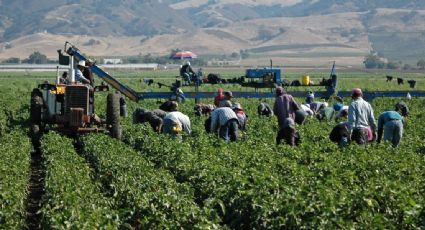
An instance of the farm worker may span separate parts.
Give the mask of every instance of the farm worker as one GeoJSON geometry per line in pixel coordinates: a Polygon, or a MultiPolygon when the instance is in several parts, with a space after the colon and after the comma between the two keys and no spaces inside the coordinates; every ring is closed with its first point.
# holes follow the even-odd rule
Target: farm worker
{"type": "Polygon", "coordinates": [[[326,105],[328,104],[325,101],[325,106],[321,107],[321,109],[316,113],[316,117],[319,121],[323,121],[325,118],[328,121],[330,121],[333,117],[335,113],[334,108],[326,105]]]}
{"type": "Polygon", "coordinates": [[[348,130],[348,122],[340,122],[333,128],[329,136],[329,137],[331,141],[337,143],[340,147],[345,146],[349,143],[350,139],[350,136],[348,130]]]}
{"type": "Polygon", "coordinates": [[[259,104],[257,108],[257,112],[259,116],[263,116],[272,117],[273,115],[273,111],[269,104],[263,102],[259,104]]]}
{"type": "Polygon", "coordinates": [[[301,110],[302,110],[309,116],[313,116],[314,114],[314,113],[310,108],[308,104],[307,105],[303,104],[300,105],[301,110]]]}
{"type": "Polygon", "coordinates": [[[235,103],[233,107],[232,107],[234,112],[236,113],[238,119],[239,125],[239,129],[243,131],[247,128],[246,127],[248,117],[240,104],[241,103],[235,103]]]}
{"type": "Polygon", "coordinates": [[[376,138],[376,124],[373,112],[372,106],[362,98],[363,96],[362,92],[360,88],[356,88],[352,90],[352,98],[353,100],[348,109],[348,130],[351,136],[351,140],[355,141],[359,144],[366,144],[368,139],[367,129],[370,125],[372,132],[373,140],[377,139],[376,138]]]}
{"type": "Polygon", "coordinates": [[[170,101],[167,101],[160,105],[159,109],[160,109],[164,111],[169,112],[177,111],[178,109],[178,102],[169,100],[170,101]]]}
{"type": "Polygon", "coordinates": [[[336,110],[334,105],[334,108],[336,113],[335,117],[335,121],[338,121],[340,119],[347,119],[348,115],[348,105],[343,105],[342,107],[337,110],[336,110]]]}
{"type": "Polygon", "coordinates": [[[217,107],[219,107],[220,101],[224,99],[223,89],[221,88],[218,89],[218,93],[217,95],[214,99],[214,105],[217,107]]]}
{"type": "Polygon", "coordinates": [[[59,83],[62,84],[68,84],[69,82],[68,78],[67,78],[68,76],[68,72],[64,71],[66,72],[63,72],[63,73],[59,79],[59,83]]]}
{"type": "Polygon", "coordinates": [[[276,139],[276,144],[278,145],[280,144],[283,139],[287,145],[293,146],[298,145],[300,141],[300,136],[296,129],[295,128],[295,123],[293,119],[289,117],[284,119],[283,123],[282,128],[278,131],[276,139]]]}
{"type": "Polygon", "coordinates": [[[276,97],[273,109],[274,114],[277,115],[279,128],[282,129],[286,118],[291,118],[293,121],[295,118],[295,111],[299,110],[300,108],[291,95],[287,94],[282,87],[277,87],[276,90],[276,97]]]}
{"type": "Polygon", "coordinates": [[[191,125],[190,120],[188,116],[178,111],[168,113],[164,118],[163,123],[163,132],[169,134],[171,134],[173,138],[177,138],[175,137],[181,138],[181,133],[184,132],[188,134],[192,133],[191,132],[191,125]]]}
{"type": "Polygon", "coordinates": [[[326,107],[328,107],[328,103],[326,102],[313,102],[309,104],[310,109],[315,113],[319,113],[317,112],[325,108],[326,107]]]}
{"type": "Polygon", "coordinates": [[[219,137],[225,140],[226,141],[236,141],[238,137],[238,131],[239,121],[237,116],[235,112],[229,107],[219,107],[214,110],[211,114],[211,122],[210,131],[213,133],[219,133],[219,137]]]}
{"type": "Polygon", "coordinates": [[[391,141],[393,147],[397,147],[399,144],[403,134],[403,126],[404,120],[402,116],[398,112],[394,111],[386,111],[382,113],[381,113],[378,119],[378,134],[377,141],[379,144],[382,138],[382,134],[384,137],[384,141],[391,141]]]}
{"type": "Polygon", "coordinates": [[[216,108],[215,105],[209,104],[208,104],[199,103],[194,106],[195,114],[195,115],[200,116],[204,115],[208,115],[216,108]]]}
{"type": "Polygon", "coordinates": [[[305,124],[304,123],[308,115],[304,110],[300,109],[296,111],[295,112],[295,123],[299,125],[305,124]]]}
{"type": "Polygon", "coordinates": [[[409,116],[409,111],[408,107],[406,103],[402,101],[398,102],[395,106],[395,111],[400,112],[400,114],[404,117],[409,116]]]}
{"type": "Polygon", "coordinates": [[[90,84],[90,80],[89,80],[85,77],[84,76],[82,71],[84,71],[86,67],[85,64],[86,64],[84,60],[82,60],[78,62],[76,71],[75,72],[75,81],[78,82],[86,84],[90,84]]]}
{"type": "Polygon", "coordinates": [[[191,79],[195,74],[194,70],[192,69],[189,61],[188,61],[181,67],[180,72],[180,76],[189,84],[191,83],[191,79]]]}
{"type": "Polygon", "coordinates": [[[233,97],[233,95],[231,91],[226,91],[225,93],[224,91],[224,96],[222,100],[220,102],[218,107],[232,107],[233,105],[232,101],[231,101],[233,97]]]}
{"type": "Polygon", "coordinates": [[[306,104],[309,104],[313,102],[314,100],[314,93],[311,91],[309,91],[306,96],[306,102],[305,100],[306,104]]]}
{"type": "Polygon", "coordinates": [[[133,124],[135,124],[149,122],[149,123],[154,131],[160,133],[163,125],[163,119],[166,115],[165,111],[159,110],[161,109],[156,109],[152,111],[143,108],[139,108],[134,111],[133,116],[133,124]]]}

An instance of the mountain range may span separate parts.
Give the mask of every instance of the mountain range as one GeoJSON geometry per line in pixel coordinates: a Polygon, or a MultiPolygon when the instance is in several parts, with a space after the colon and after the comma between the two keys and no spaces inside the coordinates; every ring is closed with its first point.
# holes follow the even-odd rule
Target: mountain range
{"type": "Polygon", "coordinates": [[[174,49],[191,50],[200,56],[220,58],[225,55],[244,52],[250,54],[241,64],[260,65],[272,59],[283,65],[325,65],[334,59],[348,65],[360,65],[365,55],[373,52],[390,60],[412,63],[425,56],[425,0],[249,0],[62,0],[0,0],[0,60],[12,57],[24,58],[35,51],[40,51],[50,57],[55,57],[57,49],[61,48],[65,41],[70,41],[92,56],[167,55],[174,49]]]}

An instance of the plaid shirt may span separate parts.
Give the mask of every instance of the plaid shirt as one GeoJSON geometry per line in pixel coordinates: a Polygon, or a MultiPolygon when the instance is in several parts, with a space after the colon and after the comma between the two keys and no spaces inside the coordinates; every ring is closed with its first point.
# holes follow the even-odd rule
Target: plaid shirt
{"type": "Polygon", "coordinates": [[[234,119],[238,120],[238,118],[236,114],[231,108],[227,107],[219,107],[221,108],[216,108],[211,114],[211,132],[215,132],[217,131],[219,127],[217,126],[222,126],[226,124],[228,120],[234,119]]]}

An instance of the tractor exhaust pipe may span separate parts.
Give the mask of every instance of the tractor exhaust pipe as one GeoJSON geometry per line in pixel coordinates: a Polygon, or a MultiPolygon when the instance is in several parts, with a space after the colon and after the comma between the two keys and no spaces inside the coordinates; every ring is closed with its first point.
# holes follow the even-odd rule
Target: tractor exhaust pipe
{"type": "Polygon", "coordinates": [[[56,77],[56,84],[59,84],[60,82],[59,70],[59,66],[57,66],[56,77]]]}

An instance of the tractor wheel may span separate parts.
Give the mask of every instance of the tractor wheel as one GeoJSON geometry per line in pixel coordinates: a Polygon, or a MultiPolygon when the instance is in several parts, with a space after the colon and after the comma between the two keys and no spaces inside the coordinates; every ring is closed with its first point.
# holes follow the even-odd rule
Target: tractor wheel
{"type": "Polygon", "coordinates": [[[43,132],[42,115],[43,111],[44,103],[42,96],[42,94],[39,89],[34,89],[31,94],[30,109],[30,135],[34,140],[39,139],[41,135],[43,132]]]}
{"type": "Polygon", "coordinates": [[[111,93],[113,94],[108,94],[107,99],[106,122],[109,128],[110,136],[114,138],[121,139],[122,133],[122,129],[120,123],[120,105],[119,101],[120,99],[120,95],[111,93]]]}

